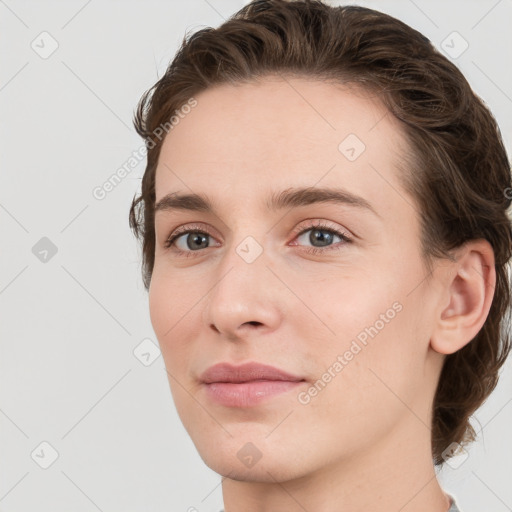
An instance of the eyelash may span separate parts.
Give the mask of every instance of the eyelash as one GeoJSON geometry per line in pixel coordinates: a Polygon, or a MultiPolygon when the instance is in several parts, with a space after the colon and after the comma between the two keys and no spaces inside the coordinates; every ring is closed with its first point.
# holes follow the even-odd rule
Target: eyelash
{"type": "MultiPolygon", "coordinates": [[[[341,250],[345,244],[353,242],[352,238],[346,233],[333,228],[319,221],[313,221],[305,228],[302,227],[294,232],[296,238],[308,231],[313,230],[318,230],[325,231],[338,236],[343,241],[337,243],[340,245],[331,246],[327,246],[324,248],[310,247],[302,249],[311,254],[319,254],[334,250],[341,250]]],[[[183,229],[179,228],[178,231],[169,236],[164,243],[164,248],[169,249],[179,237],[189,233],[204,234],[212,237],[214,236],[202,227],[193,225],[183,229]]],[[[192,257],[201,252],[201,250],[191,251],[183,251],[175,247],[171,250],[178,253],[184,253],[184,257],[192,257]]]]}

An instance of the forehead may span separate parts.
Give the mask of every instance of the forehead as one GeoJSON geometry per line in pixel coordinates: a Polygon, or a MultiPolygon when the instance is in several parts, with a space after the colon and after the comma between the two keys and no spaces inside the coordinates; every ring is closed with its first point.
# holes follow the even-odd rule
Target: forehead
{"type": "Polygon", "coordinates": [[[387,180],[392,187],[399,187],[395,165],[405,145],[401,127],[396,119],[391,116],[375,94],[350,86],[300,78],[269,78],[257,83],[215,86],[195,96],[198,104],[167,134],[161,149],[156,176],[156,200],[173,191],[194,192],[235,196],[241,199],[253,197],[259,188],[283,189],[292,186],[344,186],[356,193],[378,194],[387,180]]]}

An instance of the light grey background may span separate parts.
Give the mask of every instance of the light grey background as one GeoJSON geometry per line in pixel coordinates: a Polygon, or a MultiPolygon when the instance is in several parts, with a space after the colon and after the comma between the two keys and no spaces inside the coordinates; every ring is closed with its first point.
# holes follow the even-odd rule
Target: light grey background
{"type": "MultiPolygon", "coordinates": [[[[139,273],[140,251],[128,226],[128,210],[133,195],[138,191],[145,161],[138,164],[102,201],[95,198],[92,191],[110,178],[142,144],[131,125],[133,110],[142,93],[161,76],[187,30],[217,25],[246,3],[234,0],[144,1],[71,1],[65,2],[0,0],[0,110],[1,147],[0,223],[1,227],[0,304],[1,353],[0,360],[0,509],[4,511],[192,511],[218,511],[222,505],[220,477],[204,465],[175,412],[163,364],[149,318],[147,298],[139,273]],[[46,236],[58,250],[53,256],[48,241],[39,241],[46,236]],[[40,467],[51,463],[54,449],[59,457],[46,469],[40,467]],[[59,47],[49,56],[53,44],[59,47]]],[[[358,3],[392,14],[424,33],[438,46],[445,41],[457,51],[465,43],[451,32],[457,31],[470,47],[454,60],[478,94],[483,97],[497,118],[510,153],[512,138],[512,1],[470,1],[391,0],[358,3]]],[[[512,511],[512,391],[511,359],[495,392],[478,414],[475,429],[484,429],[459,468],[445,467],[440,476],[444,488],[457,498],[463,512],[512,511]]]]}

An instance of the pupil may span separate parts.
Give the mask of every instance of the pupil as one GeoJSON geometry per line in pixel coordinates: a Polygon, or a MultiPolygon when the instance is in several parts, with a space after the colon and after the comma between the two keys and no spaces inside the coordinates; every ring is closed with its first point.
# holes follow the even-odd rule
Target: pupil
{"type": "Polygon", "coordinates": [[[205,235],[197,233],[190,233],[187,238],[187,245],[189,245],[189,248],[194,248],[194,245],[197,241],[199,247],[196,246],[195,248],[203,248],[207,247],[207,235],[205,235]],[[193,243],[192,244],[188,244],[192,239],[193,243]],[[203,242],[203,246],[201,246],[201,242],[203,242]]]}
{"type": "Polygon", "coordinates": [[[319,229],[316,229],[311,232],[310,238],[310,242],[314,245],[315,242],[320,241],[320,242],[324,241],[330,242],[333,235],[329,233],[328,232],[325,236],[323,233],[327,233],[326,232],[319,229]]]}

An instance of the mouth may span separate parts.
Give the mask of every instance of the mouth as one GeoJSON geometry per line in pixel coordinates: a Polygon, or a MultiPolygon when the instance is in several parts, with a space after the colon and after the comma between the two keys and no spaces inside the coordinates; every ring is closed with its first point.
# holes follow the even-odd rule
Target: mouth
{"type": "Polygon", "coordinates": [[[204,384],[206,392],[211,400],[228,407],[249,407],[260,404],[264,401],[295,389],[305,381],[286,381],[282,380],[276,381],[269,381],[262,380],[258,381],[250,381],[239,383],[216,382],[212,383],[204,384]]]}
{"type": "Polygon", "coordinates": [[[221,363],[211,367],[202,374],[200,378],[208,398],[216,403],[228,407],[252,407],[277,396],[291,391],[302,385],[305,379],[300,376],[294,375],[278,368],[257,363],[249,363],[239,366],[235,366],[228,363],[221,363]]]}

